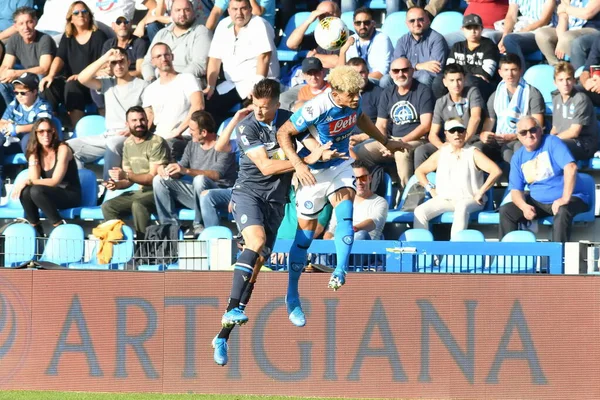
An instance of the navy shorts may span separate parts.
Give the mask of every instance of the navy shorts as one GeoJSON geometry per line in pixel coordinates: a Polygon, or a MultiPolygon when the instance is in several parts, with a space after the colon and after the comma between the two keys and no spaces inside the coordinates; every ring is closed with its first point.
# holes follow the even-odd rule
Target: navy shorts
{"type": "Polygon", "coordinates": [[[276,202],[270,202],[261,197],[242,191],[238,189],[234,189],[232,195],[233,213],[238,229],[242,232],[248,226],[256,225],[264,227],[266,238],[265,248],[263,250],[262,255],[266,257],[270,254],[276,239],[277,232],[284,216],[284,210],[285,204],[276,202]]]}

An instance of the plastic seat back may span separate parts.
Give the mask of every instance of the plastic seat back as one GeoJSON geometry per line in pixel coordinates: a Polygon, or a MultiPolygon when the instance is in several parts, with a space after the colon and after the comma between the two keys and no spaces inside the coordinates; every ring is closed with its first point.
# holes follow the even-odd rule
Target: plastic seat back
{"type": "Polygon", "coordinates": [[[464,16],[462,13],[455,11],[446,11],[436,15],[431,24],[431,28],[440,34],[444,35],[461,30],[464,16]]]}
{"type": "Polygon", "coordinates": [[[93,136],[104,133],[106,130],[106,126],[105,117],[98,115],[86,115],[78,121],[75,127],[73,134],[73,138],[77,137],[78,138],[93,136]]]}
{"type": "MultiPolygon", "coordinates": [[[[424,270],[432,267],[433,263],[433,256],[429,255],[419,255],[415,256],[410,254],[403,254],[401,256],[401,262],[404,266],[405,263],[413,265],[413,271],[424,270]]],[[[432,233],[428,230],[424,229],[408,229],[400,236],[399,240],[402,242],[433,242],[434,240],[432,233]]]]}
{"type": "MultiPolygon", "coordinates": [[[[535,257],[531,256],[497,256],[494,264],[491,268],[491,272],[496,273],[533,273],[535,266],[535,257]]],[[[506,234],[501,240],[501,242],[510,243],[510,242],[531,243],[535,243],[536,239],[535,234],[529,231],[513,231],[506,234]]]]}
{"type": "Polygon", "coordinates": [[[98,202],[98,186],[95,174],[91,170],[85,169],[79,169],[78,172],[81,185],[82,195],[81,207],[87,207],[96,206],[98,202]]]}
{"type": "Polygon", "coordinates": [[[53,229],[45,245],[44,252],[40,260],[66,266],[70,263],[73,263],[81,261],[84,249],[84,232],[81,226],[73,224],[63,224],[58,226],[53,229]]]}
{"type": "Polygon", "coordinates": [[[408,28],[406,24],[406,11],[399,11],[390,14],[386,17],[381,29],[390,39],[391,43],[395,47],[397,42],[400,37],[409,32],[408,28]]]}
{"type": "Polygon", "coordinates": [[[528,68],[523,77],[526,82],[540,91],[546,104],[546,113],[551,114],[552,112],[552,92],[557,89],[554,83],[554,69],[552,66],[545,64],[538,64],[528,68]]]}
{"type": "MultiPolygon", "coordinates": [[[[441,268],[446,268],[446,272],[470,272],[477,268],[481,269],[484,264],[484,256],[468,256],[464,255],[460,256],[456,255],[447,255],[443,257],[441,264],[441,268]]],[[[479,231],[471,229],[466,229],[459,232],[451,238],[451,242],[485,242],[484,234],[479,231]]]]}
{"type": "Polygon", "coordinates": [[[36,243],[36,232],[33,226],[25,223],[17,223],[8,226],[4,231],[5,245],[4,265],[11,267],[20,265],[33,259],[35,255],[36,243]]]}

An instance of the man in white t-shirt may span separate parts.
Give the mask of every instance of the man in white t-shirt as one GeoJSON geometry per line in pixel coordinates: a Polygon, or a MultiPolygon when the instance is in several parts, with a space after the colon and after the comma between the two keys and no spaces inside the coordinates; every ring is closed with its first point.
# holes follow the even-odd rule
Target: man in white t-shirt
{"type": "MultiPolygon", "coordinates": [[[[103,179],[109,180],[108,171],[114,167],[121,167],[123,145],[130,132],[126,123],[126,112],[130,107],[142,105],[142,96],[148,84],[143,80],[132,76],[129,71],[130,62],[127,52],[121,48],[112,48],[97,60],[84,69],[78,76],[80,83],[93,90],[97,90],[104,94],[105,104],[105,115],[106,131],[101,135],[78,137],[67,142],[73,150],[75,159],[79,168],[83,168],[86,163],[91,163],[104,158],[103,179]],[[96,77],[99,71],[107,64],[109,65],[111,77],[100,79],[96,77]]],[[[83,136],[83,132],[78,135],[83,136]]]]}
{"type": "MultiPolygon", "coordinates": [[[[354,240],[377,240],[381,239],[382,233],[387,217],[389,205],[385,199],[372,192],[371,187],[372,178],[369,171],[364,164],[359,161],[355,161],[352,165],[355,178],[356,192],[353,205],[353,216],[354,240]]],[[[337,221],[334,212],[323,239],[333,239],[337,221]]]]}
{"type": "Polygon", "coordinates": [[[155,125],[155,134],[165,139],[170,147],[172,160],[179,161],[187,144],[191,137],[188,131],[189,122],[192,114],[196,111],[204,109],[204,99],[198,81],[192,74],[186,73],[177,74],[173,66],[173,54],[169,46],[163,43],[157,43],[150,50],[154,67],[159,70],[159,78],[147,87],[143,97],[143,106],[148,116],[149,126],[155,125]]]}
{"type": "Polygon", "coordinates": [[[256,83],[264,78],[278,79],[279,75],[279,65],[274,40],[274,31],[272,26],[262,18],[252,15],[252,9],[249,0],[231,0],[228,9],[229,16],[221,21],[216,28],[210,48],[207,72],[207,87],[204,91],[207,101],[207,111],[211,112],[218,124],[226,118],[229,109],[244,99],[248,97],[256,83]],[[217,81],[222,64],[226,80],[217,85],[217,81]]]}

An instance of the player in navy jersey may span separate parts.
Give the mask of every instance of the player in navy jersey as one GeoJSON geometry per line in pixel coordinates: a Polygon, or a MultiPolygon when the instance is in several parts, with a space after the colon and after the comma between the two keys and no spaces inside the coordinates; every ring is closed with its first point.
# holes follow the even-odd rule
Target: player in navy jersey
{"type": "MultiPolygon", "coordinates": [[[[294,169],[290,161],[285,160],[285,155],[278,144],[276,135],[277,129],[287,121],[292,113],[279,108],[279,83],[271,79],[264,79],[255,85],[252,98],[254,110],[236,126],[236,130],[238,145],[241,150],[238,178],[233,188],[232,201],[234,218],[243,236],[245,247],[235,263],[233,281],[227,311],[222,318],[222,330],[213,340],[215,362],[220,365],[226,365],[228,358],[228,348],[227,341],[234,325],[242,325],[249,320],[244,311],[252,292],[260,267],[271,251],[278,228],[284,215],[284,207],[288,200],[288,194],[294,169]]],[[[335,156],[335,151],[328,151],[330,144],[319,146],[315,139],[307,139],[305,145],[314,151],[302,161],[310,165],[319,160],[326,150],[328,156],[335,156]]]]}
{"type": "Polygon", "coordinates": [[[298,229],[289,256],[288,267],[289,279],[286,303],[290,321],[297,326],[304,326],[306,321],[299,299],[298,282],[307,260],[307,250],[311,244],[318,221],[317,216],[329,200],[334,208],[338,222],[335,233],[335,242],[337,257],[337,264],[329,282],[329,287],[336,290],[344,285],[349,256],[353,241],[353,233],[352,216],[355,191],[353,171],[351,165],[353,160],[336,158],[308,166],[295,152],[293,137],[306,131],[321,144],[332,142],[332,149],[340,154],[349,154],[349,139],[356,125],[364,132],[384,145],[391,152],[402,151],[406,148],[403,142],[390,140],[376,128],[368,116],[362,112],[359,93],[363,85],[363,78],[351,66],[341,66],[331,70],[328,79],[332,90],[322,94],[304,104],[278,131],[277,137],[281,147],[293,165],[301,185],[296,194],[298,229]]]}

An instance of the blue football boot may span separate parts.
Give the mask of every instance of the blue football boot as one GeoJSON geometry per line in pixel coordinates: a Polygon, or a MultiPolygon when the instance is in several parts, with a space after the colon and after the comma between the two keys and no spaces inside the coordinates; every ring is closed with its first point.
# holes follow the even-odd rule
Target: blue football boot
{"type": "Polygon", "coordinates": [[[225,366],[228,361],[228,346],[226,338],[219,338],[217,334],[212,342],[212,346],[214,349],[214,359],[215,363],[221,366],[225,366]]]}
{"type": "Polygon", "coordinates": [[[224,328],[229,328],[235,325],[242,325],[248,322],[248,318],[245,314],[244,311],[237,307],[229,311],[224,314],[221,321],[224,328]]]}

